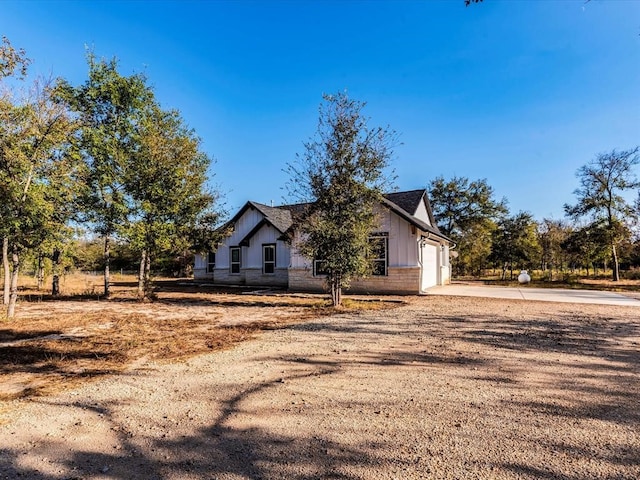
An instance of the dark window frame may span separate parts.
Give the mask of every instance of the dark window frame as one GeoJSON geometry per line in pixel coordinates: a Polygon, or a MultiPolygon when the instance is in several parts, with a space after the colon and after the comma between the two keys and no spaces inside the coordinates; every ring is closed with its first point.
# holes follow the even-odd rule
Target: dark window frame
{"type": "Polygon", "coordinates": [[[327,276],[328,272],[321,267],[318,267],[323,264],[321,263],[326,263],[326,261],[324,260],[318,259],[314,259],[313,262],[313,276],[327,276]]]}
{"type": "Polygon", "coordinates": [[[215,269],[216,259],[216,252],[212,251],[209,251],[207,255],[207,273],[213,273],[215,269]]]}
{"type": "Polygon", "coordinates": [[[271,243],[267,244],[262,244],[262,273],[267,275],[271,275],[275,274],[276,266],[276,243],[271,243]],[[273,254],[272,260],[267,260],[267,253],[266,255],[267,250],[272,250],[273,254]]]}
{"type": "MultiPolygon", "coordinates": [[[[388,233],[384,232],[376,233],[369,236],[369,240],[370,244],[375,241],[383,240],[383,251],[384,255],[375,257],[369,257],[372,264],[372,276],[388,276],[388,251],[389,247],[388,240],[388,233]]],[[[370,253],[374,254],[375,253],[372,248],[370,253]]]]}
{"type": "Polygon", "coordinates": [[[229,264],[230,274],[237,275],[235,274],[240,274],[242,259],[241,251],[241,247],[237,246],[229,247],[229,264]],[[236,261],[233,260],[233,256],[234,251],[238,251],[238,260],[236,261]]]}

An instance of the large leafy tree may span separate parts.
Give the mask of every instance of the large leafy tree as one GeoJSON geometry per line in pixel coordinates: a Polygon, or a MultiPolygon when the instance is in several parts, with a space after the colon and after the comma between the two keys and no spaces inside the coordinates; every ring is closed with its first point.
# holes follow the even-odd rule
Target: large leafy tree
{"type": "Polygon", "coordinates": [[[49,84],[36,82],[29,96],[18,102],[3,101],[1,106],[2,122],[0,141],[0,193],[4,235],[8,238],[12,264],[9,301],[7,311],[7,317],[14,317],[21,255],[25,250],[35,248],[56,236],[67,219],[69,210],[67,199],[74,187],[71,173],[74,169],[74,158],[70,141],[74,126],[65,107],[53,101],[49,84]]]}
{"type": "Polygon", "coordinates": [[[605,240],[609,247],[612,260],[613,281],[619,281],[620,277],[619,269],[618,246],[624,238],[624,232],[629,232],[623,225],[637,217],[637,212],[622,195],[627,191],[640,187],[640,183],[635,174],[634,169],[640,162],[639,147],[623,151],[615,150],[597,155],[595,159],[582,167],[577,172],[577,176],[581,185],[574,191],[578,202],[574,205],[565,204],[565,214],[576,220],[586,217],[591,219],[595,223],[599,223],[603,225],[606,232],[605,240]]]}
{"type": "Polygon", "coordinates": [[[605,263],[608,257],[607,253],[608,249],[606,240],[608,236],[606,229],[601,223],[596,222],[587,225],[579,226],[569,233],[561,245],[562,248],[567,257],[572,270],[576,268],[585,268],[588,277],[592,268],[595,275],[598,263],[605,263]]]}
{"type": "Polygon", "coordinates": [[[479,272],[484,265],[490,253],[491,244],[490,240],[492,232],[496,229],[496,222],[507,213],[506,199],[495,200],[493,189],[484,178],[472,181],[467,178],[454,176],[449,181],[440,176],[430,182],[429,189],[434,216],[441,231],[456,242],[459,254],[454,263],[454,267],[457,273],[474,272],[479,272]]]}
{"type": "Polygon", "coordinates": [[[118,71],[116,60],[98,59],[90,52],[87,57],[90,77],[82,85],[75,87],[64,81],[59,83],[57,93],[60,99],[68,104],[77,115],[82,126],[79,141],[82,155],[86,164],[84,203],[85,219],[92,223],[96,231],[104,240],[104,293],[107,298],[110,293],[110,242],[120,226],[124,224],[131,212],[131,205],[124,184],[124,177],[127,166],[136,152],[142,112],[154,99],[143,75],[122,76],[118,71]]]}
{"type": "Polygon", "coordinates": [[[162,253],[181,251],[191,246],[194,231],[204,215],[214,225],[218,223],[219,216],[214,208],[217,195],[206,190],[207,172],[212,160],[200,150],[200,140],[184,123],[178,112],[162,110],[155,102],[147,108],[141,118],[136,150],[126,168],[124,176],[124,188],[131,198],[133,209],[131,218],[123,232],[133,248],[140,252],[139,297],[144,299],[150,294],[150,272],[153,259],[162,253]]]}
{"type": "Polygon", "coordinates": [[[320,108],[319,124],[315,137],[305,144],[305,152],[297,157],[297,162],[288,165],[290,180],[288,184],[289,192],[295,199],[310,202],[310,208],[301,225],[302,240],[299,245],[300,252],[308,258],[322,260],[327,276],[327,284],[334,307],[341,304],[343,288],[348,287],[353,277],[366,275],[371,267],[368,257],[370,252],[369,236],[377,224],[376,208],[384,191],[389,188],[392,180],[387,173],[397,138],[394,132],[382,127],[370,128],[362,112],[365,103],[350,99],[345,92],[334,95],[325,95],[320,108]]]}
{"type": "MultiPolygon", "coordinates": [[[[28,65],[31,63],[23,49],[16,50],[7,38],[3,36],[0,46],[0,137],[3,146],[0,152],[0,161],[5,162],[6,153],[3,152],[7,147],[9,129],[8,119],[14,114],[13,107],[14,109],[13,100],[7,87],[5,87],[3,80],[9,77],[16,76],[22,80],[26,76],[28,65]]],[[[4,222],[0,222],[0,236],[2,239],[2,258],[4,285],[3,292],[3,304],[9,304],[10,277],[9,250],[9,242],[8,233],[6,230],[8,226],[4,222]]],[[[0,198],[1,205],[6,205],[7,198],[0,198]]]]}
{"type": "Polygon", "coordinates": [[[532,216],[529,212],[519,212],[519,213],[502,219],[498,222],[497,227],[493,234],[491,259],[500,265],[502,269],[502,279],[505,280],[507,270],[510,270],[510,279],[513,279],[513,273],[514,267],[524,268],[528,268],[533,265],[536,259],[539,258],[540,248],[537,236],[537,226],[532,216]]]}
{"type": "Polygon", "coordinates": [[[563,248],[563,244],[572,232],[572,228],[568,225],[566,221],[544,218],[538,225],[538,240],[541,250],[540,267],[543,272],[548,272],[549,280],[553,281],[553,274],[554,268],[558,272],[564,268],[565,260],[565,252],[563,248]]]}

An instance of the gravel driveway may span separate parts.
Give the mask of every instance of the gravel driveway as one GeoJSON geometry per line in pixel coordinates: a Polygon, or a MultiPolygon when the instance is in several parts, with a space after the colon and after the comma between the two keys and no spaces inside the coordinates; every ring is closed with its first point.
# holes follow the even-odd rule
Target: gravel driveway
{"type": "Polygon", "coordinates": [[[152,363],[59,395],[5,403],[0,426],[0,478],[55,479],[507,479],[640,479],[640,331],[637,308],[442,296],[416,298],[408,305],[392,310],[325,317],[267,333],[227,351],[201,356],[179,364],[152,363]]]}

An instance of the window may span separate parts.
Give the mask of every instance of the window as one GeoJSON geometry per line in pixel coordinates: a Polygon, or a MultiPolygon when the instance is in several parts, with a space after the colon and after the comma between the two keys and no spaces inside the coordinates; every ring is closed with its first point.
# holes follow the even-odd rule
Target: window
{"type": "Polygon", "coordinates": [[[388,236],[385,234],[377,234],[369,237],[370,255],[370,260],[372,263],[372,275],[377,276],[387,276],[387,264],[388,236]]]}
{"type": "Polygon", "coordinates": [[[213,273],[215,268],[215,252],[211,251],[208,252],[207,271],[209,273],[213,273]]]}
{"type": "Polygon", "coordinates": [[[327,270],[326,269],[326,261],[322,260],[314,260],[313,263],[313,275],[316,276],[324,276],[328,274],[327,270]]]}
{"type": "Polygon", "coordinates": [[[230,274],[240,274],[241,258],[241,252],[240,247],[230,247],[230,274]]]}
{"type": "Polygon", "coordinates": [[[276,244],[263,244],[263,274],[274,274],[276,261],[275,262],[276,252],[276,244]]]}

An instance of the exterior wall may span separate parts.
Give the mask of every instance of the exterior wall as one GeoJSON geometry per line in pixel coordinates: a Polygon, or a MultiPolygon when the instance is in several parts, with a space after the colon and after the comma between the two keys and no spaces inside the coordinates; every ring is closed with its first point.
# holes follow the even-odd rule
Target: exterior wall
{"type": "MultiPolygon", "coordinates": [[[[263,217],[260,212],[252,208],[248,208],[244,214],[235,222],[234,230],[230,236],[226,238],[224,242],[220,244],[216,252],[216,274],[219,268],[224,268],[229,269],[230,265],[230,258],[229,247],[234,246],[238,246],[240,242],[253,228],[257,223],[261,221],[263,217]]],[[[246,257],[248,252],[245,246],[241,250],[241,266],[245,266],[246,257]]],[[[214,273],[214,278],[219,278],[214,273]]]]}
{"type": "Polygon", "coordinates": [[[389,268],[415,267],[419,266],[418,251],[417,246],[418,236],[420,232],[416,229],[412,229],[410,224],[400,217],[387,209],[386,215],[387,219],[387,230],[389,234],[388,257],[388,264],[389,268]]]}
{"type": "Polygon", "coordinates": [[[289,290],[300,291],[319,292],[324,291],[324,284],[325,277],[320,276],[314,277],[312,269],[310,267],[304,268],[293,268],[289,269],[289,290]]]}
{"type": "Polygon", "coordinates": [[[445,244],[442,250],[441,275],[440,281],[440,285],[445,285],[451,283],[451,270],[450,259],[449,254],[450,256],[449,245],[445,244]]]}
{"type": "MultiPolygon", "coordinates": [[[[416,295],[420,293],[419,276],[420,278],[420,267],[393,268],[389,267],[387,276],[371,276],[353,281],[351,286],[346,292],[353,293],[372,294],[376,293],[383,294],[404,294],[416,295]]],[[[289,288],[292,290],[318,292],[325,290],[325,276],[313,276],[313,271],[309,268],[299,268],[289,270],[289,288]]]]}
{"type": "Polygon", "coordinates": [[[243,247],[243,256],[241,260],[241,268],[258,269],[262,270],[263,252],[261,247],[265,244],[276,244],[276,268],[288,268],[290,261],[290,250],[286,243],[278,239],[282,234],[270,225],[265,225],[251,238],[249,247],[243,247]]]}
{"type": "MultiPolygon", "coordinates": [[[[411,228],[410,224],[403,219],[386,208],[382,208],[378,211],[379,225],[374,231],[379,233],[384,232],[388,233],[388,268],[419,267],[418,250],[417,242],[420,234],[418,230],[411,228]]],[[[311,261],[300,254],[295,248],[295,244],[299,242],[301,238],[299,233],[296,233],[293,240],[293,246],[291,250],[290,264],[292,269],[298,269],[311,268],[311,261]]]]}
{"type": "MultiPolygon", "coordinates": [[[[421,201],[419,204],[415,213],[413,213],[413,216],[422,221],[428,225],[433,226],[431,223],[427,210],[426,206],[424,201],[421,201]]],[[[408,212],[411,213],[413,212],[408,212]]]]}
{"type": "MultiPolygon", "coordinates": [[[[241,265],[240,274],[231,274],[229,263],[229,246],[237,246],[262,218],[259,211],[249,208],[236,223],[234,231],[216,251],[216,267],[213,274],[207,272],[207,255],[196,255],[194,273],[195,279],[211,279],[217,284],[269,286],[279,286],[301,291],[324,291],[324,276],[314,277],[311,262],[296,251],[295,245],[300,239],[299,233],[294,234],[293,247],[278,239],[281,233],[269,225],[265,225],[251,238],[249,247],[241,247],[241,265]],[[262,248],[264,244],[276,244],[276,268],[274,274],[262,274],[262,248]]],[[[388,234],[388,275],[367,277],[353,282],[349,292],[360,293],[417,294],[433,286],[450,283],[449,245],[432,240],[423,240],[426,235],[387,208],[381,207],[377,211],[380,225],[373,232],[388,234]]],[[[421,201],[414,217],[430,224],[425,204],[421,201]]]]}
{"type": "Polygon", "coordinates": [[[223,268],[218,268],[217,265],[214,270],[213,277],[213,283],[217,284],[228,285],[246,285],[245,273],[241,270],[240,274],[231,274],[229,267],[223,268]]]}
{"type": "Polygon", "coordinates": [[[253,286],[269,286],[288,287],[288,268],[276,268],[275,273],[273,274],[263,274],[262,268],[248,268],[243,270],[246,284],[253,286]]]}
{"type": "MultiPolygon", "coordinates": [[[[371,276],[353,281],[349,292],[355,293],[420,294],[420,266],[418,256],[418,241],[421,231],[412,228],[408,222],[386,208],[378,209],[379,226],[373,232],[388,233],[388,276],[371,276]]],[[[301,255],[293,247],[291,251],[291,267],[289,271],[289,286],[290,290],[309,291],[324,291],[325,277],[321,276],[314,277],[311,261],[301,255]]],[[[294,246],[301,239],[297,233],[293,241],[294,246]]]]}
{"type": "Polygon", "coordinates": [[[194,272],[194,279],[198,280],[209,279],[213,279],[213,274],[207,272],[207,255],[197,254],[195,255],[194,272]]]}
{"type": "Polygon", "coordinates": [[[230,246],[237,246],[245,237],[263,218],[262,214],[255,209],[249,208],[236,223],[233,233],[220,244],[216,252],[216,267],[213,273],[207,273],[207,255],[196,255],[194,273],[194,278],[200,280],[210,279],[217,284],[240,285],[273,286],[287,287],[288,283],[288,269],[290,262],[290,248],[284,241],[278,240],[281,234],[273,226],[265,225],[250,239],[248,247],[241,247],[241,265],[239,274],[230,274],[230,246]],[[276,244],[276,266],[274,274],[263,274],[263,244],[276,244]]]}

